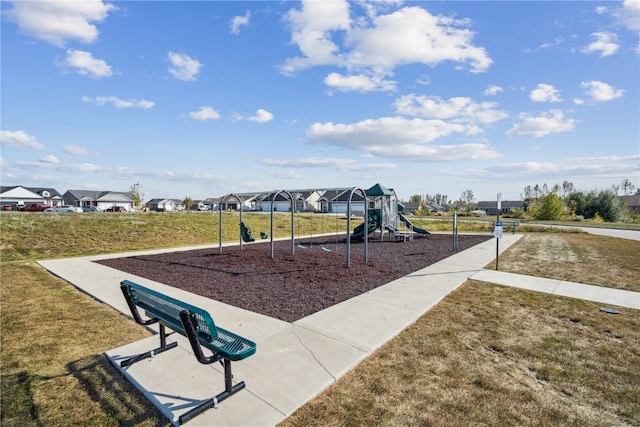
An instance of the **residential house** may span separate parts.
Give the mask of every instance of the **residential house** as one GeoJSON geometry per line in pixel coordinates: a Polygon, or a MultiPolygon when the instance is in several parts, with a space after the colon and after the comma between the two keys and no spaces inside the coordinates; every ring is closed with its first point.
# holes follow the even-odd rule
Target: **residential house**
{"type": "Polygon", "coordinates": [[[258,196],[257,198],[259,201],[259,209],[264,212],[270,212],[272,209],[273,204],[273,212],[291,212],[291,201],[289,197],[289,194],[296,200],[295,191],[294,193],[280,192],[276,191],[266,195],[258,196]]]}
{"type": "Polygon", "coordinates": [[[185,210],[185,206],[182,200],[174,199],[167,199],[155,198],[146,202],[147,209],[160,212],[179,211],[185,210]]]}
{"type": "Polygon", "coordinates": [[[62,196],[54,188],[26,187],[18,185],[16,186],[0,186],[0,204],[4,207],[5,206],[18,207],[33,203],[37,203],[52,206],[60,206],[65,204],[62,196]]]}
{"type": "MultiPolygon", "coordinates": [[[[331,212],[334,213],[347,213],[348,207],[349,198],[353,189],[345,190],[330,200],[331,212]]],[[[355,192],[351,198],[351,213],[354,215],[364,215],[364,206],[365,200],[360,192],[355,192]]]]}
{"type": "Polygon", "coordinates": [[[62,195],[68,205],[83,207],[90,206],[95,206],[98,210],[103,211],[111,207],[124,207],[127,211],[131,211],[134,207],[130,192],[100,191],[102,190],[69,190],[62,195]]]}
{"type": "Polygon", "coordinates": [[[476,210],[481,210],[485,212],[489,216],[498,214],[503,215],[507,215],[511,213],[517,209],[524,211],[525,207],[524,201],[514,201],[503,200],[501,203],[501,209],[498,213],[497,205],[497,201],[479,201],[476,210]]]}
{"type": "Polygon", "coordinates": [[[619,196],[620,199],[625,202],[625,203],[630,211],[636,214],[640,214],[640,194],[634,194],[636,195],[631,195],[619,196]]]}
{"type": "Polygon", "coordinates": [[[334,212],[333,200],[337,198],[341,194],[348,190],[345,188],[336,188],[334,189],[324,190],[319,198],[317,199],[316,204],[318,210],[323,213],[330,213],[334,212]]]}

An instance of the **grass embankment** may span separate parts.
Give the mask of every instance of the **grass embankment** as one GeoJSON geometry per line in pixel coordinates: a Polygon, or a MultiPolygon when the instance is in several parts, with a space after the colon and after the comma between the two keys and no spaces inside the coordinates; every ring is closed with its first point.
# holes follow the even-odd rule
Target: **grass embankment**
{"type": "MultiPolygon", "coordinates": [[[[282,425],[458,425],[479,424],[502,425],[640,425],[640,312],[623,308],[618,316],[599,312],[600,305],[470,281],[328,390],[285,421],[282,425]]],[[[0,215],[1,255],[1,309],[2,425],[168,425],[166,420],[104,360],[103,351],[149,336],[147,332],[111,309],[91,299],[33,263],[37,259],[151,248],[217,243],[217,215],[205,214],[98,214],[59,216],[18,214],[0,215]]],[[[590,283],[594,271],[615,269],[640,278],[640,267],[634,257],[639,252],[638,243],[581,234],[530,234],[500,257],[500,268],[532,274],[523,267],[550,265],[549,255],[582,245],[589,247],[589,256],[577,256],[564,264],[573,281],[590,283]],[[534,251],[537,239],[545,239],[534,251]]],[[[297,220],[297,234],[328,232],[345,228],[343,219],[310,217],[297,220]]],[[[255,234],[268,228],[268,215],[242,215],[255,234]]],[[[237,240],[237,215],[224,219],[224,239],[237,240]]],[[[276,236],[290,235],[290,215],[279,214],[276,236]]],[[[562,271],[562,264],[542,269],[541,275],[555,275],[562,271]]],[[[604,275],[602,285],[615,287],[616,275],[604,275]]]]}

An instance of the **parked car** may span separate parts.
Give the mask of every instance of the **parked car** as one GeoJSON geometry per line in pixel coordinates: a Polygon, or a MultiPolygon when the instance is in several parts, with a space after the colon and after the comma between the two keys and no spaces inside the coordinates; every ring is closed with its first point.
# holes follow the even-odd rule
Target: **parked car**
{"type": "Polygon", "coordinates": [[[68,205],[62,205],[64,206],[54,207],[48,208],[44,210],[44,212],[63,213],[72,212],[83,212],[82,208],[68,205]]]}
{"type": "Polygon", "coordinates": [[[99,212],[99,209],[97,207],[93,206],[85,206],[83,207],[82,208],[83,212],[99,212]]]}
{"type": "Polygon", "coordinates": [[[34,212],[41,212],[47,209],[53,207],[51,206],[40,203],[33,203],[31,204],[25,205],[24,207],[20,208],[21,211],[34,212]]]}
{"type": "Polygon", "coordinates": [[[121,206],[111,206],[104,211],[109,212],[125,212],[127,211],[125,207],[121,206]]]}

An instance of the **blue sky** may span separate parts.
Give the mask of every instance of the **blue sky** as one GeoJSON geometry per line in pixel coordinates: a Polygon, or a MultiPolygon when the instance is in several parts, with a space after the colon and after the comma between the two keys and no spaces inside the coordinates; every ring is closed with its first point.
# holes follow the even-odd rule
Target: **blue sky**
{"type": "Polygon", "coordinates": [[[441,193],[456,201],[464,190],[471,189],[477,200],[518,199],[526,185],[573,183],[578,190],[606,189],[627,179],[640,188],[640,1],[433,2],[371,1],[71,1],[2,1],[1,54],[1,185],[51,187],[63,192],[69,189],[128,191],[137,181],[146,198],[204,198],[242,192],[309,188],[364,187],[379,183],[395,189],[399,197],[441,193]]]}

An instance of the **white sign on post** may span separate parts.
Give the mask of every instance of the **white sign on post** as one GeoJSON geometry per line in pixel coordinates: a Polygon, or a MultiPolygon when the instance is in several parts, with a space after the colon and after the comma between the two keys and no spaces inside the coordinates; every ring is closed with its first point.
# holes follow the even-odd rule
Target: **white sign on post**
{"type": "Polygon", "coordinates": [[[495,226],[494,235],[497,239],[498,239],[502,238],[503,230],[503,223],[501,222],[496,222],[495,226]]]}

